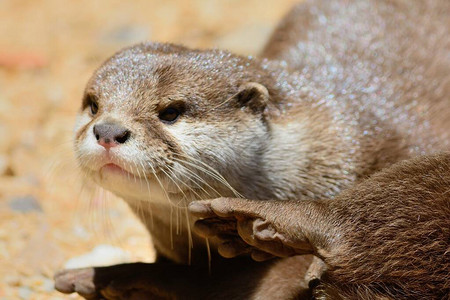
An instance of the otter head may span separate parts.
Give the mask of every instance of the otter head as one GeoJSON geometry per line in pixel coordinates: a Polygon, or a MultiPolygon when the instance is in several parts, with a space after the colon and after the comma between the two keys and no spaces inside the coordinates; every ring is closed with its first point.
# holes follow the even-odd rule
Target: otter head
{"type": "Polygon", "coordinates": [[[260,66],[254,59],[235,56],[227,52],[215,50],[199,51],[173,45],[148,43],[135,46],[121,51],[104,63],[94,74],[87,85],[75,129],[75,148],[77,159],[82,170],[99,185],[128,200],[163,201],[168,197],[195,199],[234,195],[238,192],[248,194],[246,190],[257,179],[260,166],[258,159],[266,146],[268,130],[264,114],[270,105],[268,88],[260,82],[269,81],[260,66]]]}

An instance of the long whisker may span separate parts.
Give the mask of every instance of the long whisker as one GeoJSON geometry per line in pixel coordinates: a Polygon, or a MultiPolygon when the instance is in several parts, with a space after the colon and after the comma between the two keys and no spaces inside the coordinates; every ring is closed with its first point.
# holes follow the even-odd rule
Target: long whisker
{"type": "MultiPolygon", "coordinates": [[[[137,201],[138,203],[138,210],[139,210],[141,215],[143,220],[145,218],[145,214],[144,205],[142,202],[143,201],[137,201]]],[[[153,225],[153,216],[150,204],[148,205],[149,209],[148,211],[150,212],[152,223],[153,225]]],[[[141,177],[138,166],[137,166],[135,162],[134,163],[135,165],[138,173],[139,175],[139,177],[141,177]]],[[[140,181],[141,186],[142,188],[142,181],[140,181]]],[[[149,189],[149,193],[150,195],[150,191],[149,189]]],[[[144,168],[143,169],[144,171],[144,168]]],[[[146,177],[145,178],[146,180],[146,177]]]]}
{"type": "Polygon", "coordinates": [[[208,270],[210,276],[211,274],[211,263],[212,259],[211,256],[211,252],[209,240],[208,238],[205,238],[205,242],[207,251],[208,261],[208,270]]]}
{"type": "Polygon", "coordinates": [[[92,228],[96,235],[98,234],[97,227],[94,225],[97,224],[97,214],[96,203],[100,189],[100,187],[97,187],[95,188],[94,197],[90,198],[89,201],[89,212],[93,212],[91,213],[90,214],[90,227],[92,228]]]}
{"type": "MultiPolygon", "coordinates": [[[[134,182],[137,183],[137,179],[134,171],[133,165],[129,164],[129,165],[132,170],[131,169],[132,172],[131,173],[134,179],[134,182]]],[[[133,163],[135,164],[134,160],[133,163]]]]}
{"type": "MultiPolygon", "coordinates": [[[[147,184],[147,188],[149,192],[149,197],[151,197],[149,183],[146,176],[145,175],[145,169],[141,161],[139,159],[139,164],[141,165],[142,169],[142,176],[141,173],[139,170],[139,168],[135,161],[133,161],[134,165],[135,165],[138,176],[140,178],[144,177],[147,184]]],[[[148,205],[148,212],[150,213],[151,225],[153,229],[154,223],[153,218],[153,214],[151,206],[151,200],[150,203],[148,205]]],[[[144,216],[145,215],[143,206],[142,201],[138,201],[139,203],[139,207],[142,211],[142,215],[144,216]]],[[[142,189],[142,180],[140,180],[140,183],[142,189]]]]}
{"type": "Polygon", "coordinates": [[[189,248],[188,253],[188,264],[191,265],[192,252],[193,246],[193,241],[192,234],[190,226],[189,217],[187,206],[186,202],[185,205],[185,214],[187,227],[188,237],[188,243],[189,248]]]}
{"type": "MultiPolygon", "coordinates": [[[[179,229],[180,228],[179,223],[179,203],[183,200],[181,200],[177,203],[176,204],[171,202],[171,213],[170,217],[171,221],[170,226],[171,234],[172,232],[172,228],[173,224],[172,221],[173,211],[173,207],[177,208],[176,209],[176,217],[175,215],[176,223],[176,234],[178,235],[180,234],[179,229]]],[[[174,183],[178,189],[182,194],[183,195],[182,199],[184,199],[187,197],[183,190],[181,188],[174,179],[161,168],[160,170],[166,175],[166,177],[174,183]]]]}
{"type": "MultiPolygon", "coordinates": [[[[197,196],[199,200],[202,198],[199,194],[192,189],[189,185],[184,182],[180,180],[181,183],[188,188],[189,188],[189,190],[197,196]]],[[[187,198],[187,196],[185,194],[181,189],[177,183],[171,178],[173,182],[177,185],[182,194],[187,198]]],[[[174,177],[178,180],[179,180],[178,178],[170,168],[168,168],[168,170],[173,176],[174,177]]]]}
{"type": "Polygon", "coordinates": [[[212,197],[209,192],[202,187],[197,181],[192,180],[192,178],[193,177],[199,181],[202,185],[203,184],[210,189],[219,195],[220,198],[221,196],[221,194],[215,189],[210,185],[202,178],[194,172],[184,166],[183,167],[180,163],[179,165],[183,168],[183,172],[187,172],[189,176],[190,174],[192,177],[189,177],[189,178],[192,182],[194,184],[199,188],[206,194],[211,198],[212,197]]]}
{"type": "Polygon", "coordinates": [[[108,205],[111,201],[112,194],[110,192],[103,190],[102,209],[103,212],[104,226],[107,233],[108,238],[112,241],[113,244],[119,243],[119,246],[121,240],[118,238],[114,229],[115,229],[111,220],[111,217],[109,213],[108,205]]]}
{"type": "Polygon", "coordinates": [[[223,183],[223,181],[221,177],[202,167],[197,165],[190,162],[189,162],[175,158],[172,158],[176,161],[182,163],[184,163],[195,168],[195,169],[199,170],[212,177],[218,181],[223,183]]]}
{"type": "Polygon", "coordinates": [[[157,174],[154,168],[151,164],[148,164],[152,170],[153,174],[158,182],[165,195],[167,200],[168,200],[170,204],[171,203],[170,198],[167,192],[162,183],[157,175],[157,174]]]}
{"type": "MultiPolygon", "coordinates": [[[[184,200],[184,205],[186,221],[187,226],[188,240],[188,263],[190,266],[192,258],[193,241],[191,229],[190,227],[189,216],[187,209],[187,203],[186,205],[187,196],[175,180],[166,172],[161,168],[160,170],[166,175],[168,179],[172,181],[177,187],[183,195],[182,200],[184,200]]],[[[170,212],[170,222],[171,242],[171,246],[173,250],[173,221],[172,223],[173,210],[174,206],[177,208],[177,234],[179,233],[178,216],[178,205],[176,206],[172,204],[172,203],[169,198],[171,211],[170,212]]],[[[153,167],[152,168],[154,171],[153,167]]],[[[155,176],[156,178],[156,173],[155,176]]],[[[160,183],[159,179],[158,180],[160,183]]]]}
{"type": "Polygon", "coordinates": [[[174,249],[173,236],[173,225],[172,218],[173,210],[173,206],[167,192],[162,183],[157,175],[155,170],[153,166],[150,164],[149,163],[150,168],[151,168],[154,175],[157,180],[167,199],[169,203],[170,209],[170,233],[171,249],[174,249]]]}
{"type": "MultiPolygon", "coordinates": [[[[207,164],[200,160],[184,154],[178,154],[176,153],[175,155],[186,158],[187,159],[192,161],[193,162],[198,163],[204,166],[210,172],[216,176],[221,180],[225,181],[226,182],[225,178],[216,170],[207,164]]],[[[188,163],[188,161],[182,160],[184,162],[188,163]]],[[[174,158],[172,159],[176,159],[178,158],[174,158]]]]}
{"type": "Polygon", "coordinates": [[[148,204],[151,221],[152,230],[154,227],[153,212],[151,206],[151,191],[149,182],[147,176],[145,174],[145,167],[141,160],[139,162],[143,170],[144,175],[144,179],[145,179],[148,191],[148,192],[150,199],[149,204],[148,204]]]}
{"type": "MultiPolygon", "coordinates": [[[[178,189],[182,194],[184,198],[187,198],[186,194],[184,192],[174,179],[166,172],[165,172],[163,168],[161,168],[160,171],[164,173],[168,179],[172,181],[176,186],[178,189]]],[[[177,206],[178,204],[179,203],[175,204],[173,204],[177,206]]]]}
{"type": "Polygon", "coordinates": [[[184,163],[194,168],[199,170],[212,177],[223,184],[234,193],[236,197],[243,198],[243,196],[232,187],[226,180],[223,176],[211,167],[204,163],[198,160],[196,160],[190,157],[187,157],[188,159],[192,159],[210,169],[210,170],[203,168],[203,167],[190,162],[173,157],[173,160],[178,161],[176,162],[184,163]]]}
{"type": "MultiPolygon", "coordinates": [[[[136,167],[137,177],[142,178],[141,174],[140,173],[139,169],[135,161],[133,161],[134,166],[136,167]]],[[[142,182],[140,179],[140,183],[142,189],[142,182]]],[[[136,175],[135,178],[136,180],[136,175]]]]}
{"type": "Polygon", "coordinates": [[[176,210],[176,234],[179,235],[181,234],[180,227],[180,209],[177,205],[176,210]]]}

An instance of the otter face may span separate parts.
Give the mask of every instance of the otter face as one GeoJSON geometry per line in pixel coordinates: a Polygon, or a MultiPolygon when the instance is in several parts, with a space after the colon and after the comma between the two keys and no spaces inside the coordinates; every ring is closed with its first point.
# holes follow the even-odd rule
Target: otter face
{"type": "Polygon", "coordinates": [[[77,159],[83,172],[101,186],[128,200],[167,201],[168,197],[196,199],[236,195],[237,191],[244,191],[242,184],[250,185],[259,167],[255,159],[265,146],[267,131],[263,116],[269,97],[266,87],[252,82],[259,78],[255,70],[245,71],[246,67],[256,62],[219,51],[196,51],[173,45],[153,44],[142,44],[119,52],[98,69],[88,83],[75,127],[75,150],[77,159]]]}

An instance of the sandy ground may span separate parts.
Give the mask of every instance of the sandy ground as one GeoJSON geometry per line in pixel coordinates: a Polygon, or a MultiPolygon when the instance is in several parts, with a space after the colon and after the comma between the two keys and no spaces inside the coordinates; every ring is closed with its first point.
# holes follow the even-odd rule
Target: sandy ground
{"type": "Polygon", "coordinates": [[[120,48],[143,40],[168,41],[195,47],[219,47],[243,54],[256,54],[276,23],[295,1],[291,0],[167,1],[118,1],[0,0],[0,299],[56,299],[76,296],[64,296],[54,291],[52,277],[55,271],[62,268],[69,259],[85,254],[98,245],[108,245],[120,248],[120,260],[152,260],[154,255],[149,237],[121,200],[84,182],[74,161],[71,146],[72,127],[85,83],[94,69],[104,60],[120,48]]]}

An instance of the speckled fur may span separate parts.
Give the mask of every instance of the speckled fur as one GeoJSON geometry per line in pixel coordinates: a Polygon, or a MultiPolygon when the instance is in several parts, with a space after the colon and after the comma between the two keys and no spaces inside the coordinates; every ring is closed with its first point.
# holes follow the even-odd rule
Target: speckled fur
{"type": "MultiPolygon", "coordinates": [[[[237,56],[221,50],[193,50],[170,44],[145,43],[122,50],[107,61],[96,71],[87,86],[85,98],[94,97],[99,105],[99,114],[92,116],[84,99],[75,132],[75,147],[80,166],[91,179],[125,199],[151,232],[159,254],[176,262],[203,265],[207,262],[204,240],[193,234],[193,250],[189,248],[188,227],[192,220],[180,227],[177,235],[172,228],[173,212],[167,198],[183,206],[193,199],[240,195],[249,199],[305,200],[331,198],[374,172],[403,159],[448,148],[450,123],[449,102],[449,1],[307,1],[298,6],[285,18],[261,55],[262,59],[237,56]],[[92,125],[106,121],[115,122],[132,130],[130,140],[111,151],[111,157],[108,161],[92,135],[92,125]],[[157,115],[165,106],[180,102],[186,109],[175,124],[163,124],[157,115]],[[218,171],[234,189],[197,168],[185,171],[186,164],[174,158],[194,164],[197,159],[218,171]],[[131,179],[102,174],[101,167],[111,159],[127,171],[131,179]],[[258,83],[262,90],[243,93],[241,89],[249,83],[258,83]],[[207,185],[193,178],[203,178],[207,185]],[[163,172],[172,174],[171,180],[163,172]],[[157,181],[153,169],[159,177],[157,181]]],[[[244,297],[258,298],[270,295],[258,291],[261,281],[252,280],[244,297]]],[[[185,219],[185,209],[175,208],[181,221],[185,219]]],[[[283,284],[293,280],[284,276],[279,266],[283,284]]],[[[213,254],[217,243],[212,241],[213,254]]]]}

